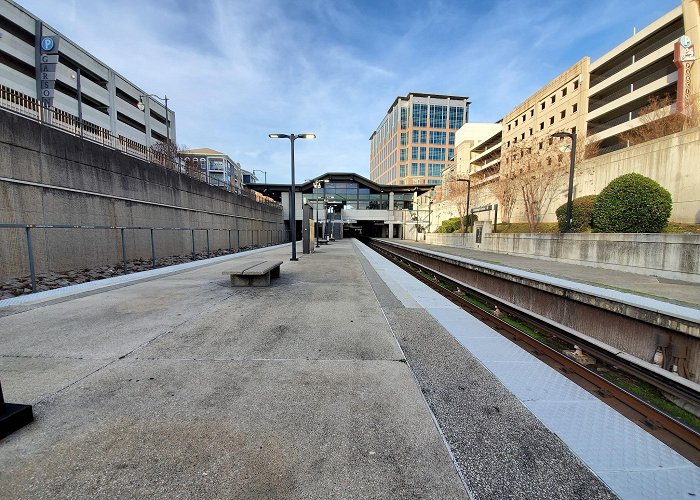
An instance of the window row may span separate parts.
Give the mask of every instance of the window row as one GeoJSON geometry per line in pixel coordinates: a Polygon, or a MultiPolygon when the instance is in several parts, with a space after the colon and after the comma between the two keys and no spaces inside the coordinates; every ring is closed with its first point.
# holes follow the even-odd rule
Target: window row
{"type": "MultiPolygon", "coordinates": [[[[571,86],[572,91],[577,91],[580,85],[578,76],[577,78],[545,99],[540,102],[540,110],[545,110],[546,108],[547,100],[551,104],[556,104],[557,95],[561,95],[562,98],[568,96],[569,86],[571,86]]],[[[534,109],[530,109],[530,110],[514,120],[515,121],[508,124],[508,131],[520,124],[525,122],[529,113],[529,117],[534,117],[534,109]]]]}
{"type": "MultiPolygon", "coordinates": [[[[465,118],[465,107],[455,107],[443,105],[412,104],[412,123],[413,127],[427,127],[429,122],[431,128],[452,129],[458,129],[464,124],[465,118]]],[[[403,119],[403,112],[404,108],[402,108],[402,129],[405,129],[403,119]]]]}

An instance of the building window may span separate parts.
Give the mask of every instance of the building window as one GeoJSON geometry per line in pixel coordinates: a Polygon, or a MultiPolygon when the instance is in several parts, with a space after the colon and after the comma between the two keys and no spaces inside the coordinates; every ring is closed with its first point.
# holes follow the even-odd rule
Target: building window
{"type": "Polygon", "coordinates": [[[439,186],[442,184],[442,181],[437,179],[428,179],[427,182],[429,184],[439,186]]]}
{"type": "Polygon", "coordinates": [[[531,109],[530,112],[530,116],[533,117],[534,115],[534,109],[531,109]]]}
{"type": "Polygon", "coordinates": [[[419,175],[421,176],[425,176],[426,172],[426,164],[424,163],[420,163],[419,166],[419,175]]]}
{"type": "Polygon", "coordinates": [[[551,98],[551,103],[555,103],[556,101],[556,95],[552,95],[551,98]]]}
{"type": "Polygon", "coordinates": [[[454,145],[455,143],[455,133],[453,132],[449,132],[448,138],[448,142],[450,145],[454,145]]]}
{"type": "Polygon", "coordinates": [[[508,131],[512,130],[511,129],[511,124],[508,124],[508,131]]]}
{"type": "Polygon", "coordinates": [[[418,174],[418,164],[417,162],[413,162],[412,164],[411,162],[411,175],[413,176],[417,176],[418,174]]]}
{"type": "Polygon", "coordinates": [[[579,81],[577,78],[575,81],[574,79],[573,89],[576,90],[578,89],[579,85],[579,81]]]}
{"type": "Polygon", "coordinates": [[[533,130],[531,127],[529,130],[529,136],[532,136],[533,134],[533,130]]]}
{"type": "Polygon", "coordinates": [[[413,130],[412,133],[412,143],[417,144],[419,141],[419,131],[417,130],[413,130]]]}
{"type": "Polygon", "coordinates": [[[403,132],[400,135],[400,143],[403,147],[403,145],[407,145],[408,142],[407,137],[407,133],[403,132]]]}
{"type": "Polygon", "coordinates": [[[525,135],[524,131],[521,135],[521,139],[523,140],[525,139],[525,135]]]}
{"type": "Polygon", "coordinates": [[[450,107],[449,114],[450,124],[450,128],[455,129],[460,129],[464,122],[464,108],[460,107],[450,107]]]}
{"type": "Polygon", "coordinates": [[[567,94],[567,88],[563,88],[562,91],[562,97],[565,97],[567,94]]]}
{"type": "Polygon", "coordinates": [[[566,111],[564,110],[563,109],[560,113],[560,117],[561,119],[565,118],[566,115],[566,111]]]}
{"type": "Polygon", "coordinates": [[[430,127],[435,128],[443,128],[443,129],[447,127],[447,106],[441,105],[430,105],[430,127]]]}
{"type": "Polygon", "coordinates": [[[431,148],[433,147],[429,148],[429,155],[428,159],[432,160],[445,161],[445,148],[431,148]]]}
{"type": "Polygon", "coordinates": [[[576,113],[577,111],[577,104],[574,104],[572,107],[572,113],[576,113]]]}
{"type": "Polygon", "coordinates": [[[407,128],[408,118],[408,108],[402,106],[401,109],[401,129],[405,131],[408,127],[407,128]]]}
{"type": "Polygon", "coordinates": [[[524,123],[526,119],[526,115],[525,113],[522,117],[522,122],[524,123]]]}
{"type": "Polygon", "coordinates": [[[540,125],[540,130],[543,130],[544,128],[544,122],[541,122],[540,125]]]}
{"type": "Polygon", "coordinates": [[[412,111],[412,123],[414,127],[427,127],[427,120],[428,104],[413,104],[412,111]]]}
{"type": "Polygon", "coordinates": [[[515,122],[514,126],[516,126],[517,128],[518,124],[518,119],[516,119],[515,122]]]}
{"type": "Polygon", "coordinates": [[[400,177],[406,177],[407,175],[407,165],[400,165],[400,177]]]}
{"type": "Polygon", "coordinates": [[[420,158],[418,159],[425,160],[426,158],[426,147],[420,147],[420,158]]]}
{"type": "Polygon", "coordinates": [[[546,105],[547,104],[543,101],[540,105],[541,106],[541,110],[544,110],[546,105]]]}
{"type": "Polygon", "coordinates": [[[402,148],[400,151],[400,161],[407,161],[407,150],[406,148],[402,148]]]}
{"type": "Polygon", "coordinates": [[[453,148],[449,148],[448,151],[448,155],[447,157],[449,161],[451,159],[454,160],[454,150],[453,148]]]}
{"type": "Polygon", "coordinates": [[[549,124],[552,125],[554,124],[554,120],[555,120],[553,116],[551,118],[550,116],[549,124]]]}
{"type": "Polygon", "coordinates": [[[427,132],[425,131],[420,131],[420,143],[422,144],[426,144],[427,140],[427,132]]]}
{"type": "Polygon", "coordinates": [[[429,135],[430,143],[431,144],[442,144],[442,145],[446,144],[446,140],[447,133],[445,132],[440,132],[430,131],[429,135]]]}

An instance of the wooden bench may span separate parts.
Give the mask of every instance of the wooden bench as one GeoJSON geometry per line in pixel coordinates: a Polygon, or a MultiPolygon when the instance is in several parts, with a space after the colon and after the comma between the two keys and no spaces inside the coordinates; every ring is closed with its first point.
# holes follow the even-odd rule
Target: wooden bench
{"type": "Polygon", "coordinates": [[[233,263],[233,269],[221,273],[230,275],[231,285],[237,287],[251,286],[256,287],[269,286],[272,278],[280,278],[280,267],[283,261],[242,261],[233,263]]]}

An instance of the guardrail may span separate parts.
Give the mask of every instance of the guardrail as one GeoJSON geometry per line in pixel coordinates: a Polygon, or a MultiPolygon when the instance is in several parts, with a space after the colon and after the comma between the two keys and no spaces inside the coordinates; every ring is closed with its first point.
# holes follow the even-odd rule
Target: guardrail
{"type": "Polygon", "coordinates": [[[249,232],[251,246],[265,246],[289,242],[289,230],[263,229],[265,230],[246,229],[194,228],[134,226],[82,225],[56,224],[34,224],[0,223],[0,229],[25,229],[28,263],[31,279],[32,293],[37,292],[35,261],[31,229],[73,229],[96,230],[111,230],[120,232],[122,262],[124,274],[129,274],[125,230],[138,230],[149,231],[150,237],[151,262],[153,268],[156,268],[156,239],[154,235],[154,231],[187,231],[191,232],[192,252],[192,260],[196,260],[195,232],[203,232],[206,236],[207,257],[211,257],[212,251],[210,245],[210,231],[222,231],[228,233],[228,253],[234,253],[234,247],[232,237],[235,232],[236,238],[235,252],[239,251],[241,247],[241,235],[249,232]]]}

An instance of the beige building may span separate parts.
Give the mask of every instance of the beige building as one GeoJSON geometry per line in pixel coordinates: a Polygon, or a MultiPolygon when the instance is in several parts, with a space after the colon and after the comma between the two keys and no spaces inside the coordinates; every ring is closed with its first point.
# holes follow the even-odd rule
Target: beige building
{"type": "Polygon", "coordinates": [[[375,182],[388,185],[413,185],[430,184],[438,186],[442,183],[442,173],[448,163],[448,159],[454,155],[456,133],[468,120],[469,101],[467,97],[417,93],[410,93],[404,97],[397,97],[379,126],[370,136],[370,179],[375,182]]]}
{"type": "MultiPolygon", "coordinates": [[[[654,97],[669,96],[672,103],[667,112],[675,110],[680,88],[684,95],[698,95],[700,91],[700,64],[694,64],[693,45],[700,42],[699,1],[684,0],[680,6],[656,20],[592,63],[586,56],[516,107],[503,118],[500,130],[487,139],[470,141],[469,136],[474,132],[465,125],[457,134],[455,171],[470,179],[472,207],[499,203],[493,191],[496,182],[509,176],[518,176],[520,167],[516,153],[525,144],[537,147],[557,132],[576,130],[580,144],[594,145],[595,157],[577,166],[573,195],[577,197],[597,193],[614,177],[633,171],[638,171],[655,179],[671,191],[674,201],[672,220],[680,222],[699,222],[700,194],[700,178],[688,174],[687,168],[681,169],[676,162],[663,160],[679,156],[670,153],[660,156],[648,147],[635,147],[635,154],[654,155],[654,163],[640,157],[635,162],[614,152],[630,146],[619,135],[643,124],[638,112],[654,97]],[[674,62],[674,50],[681,41],[687,45],[685,53],[690,55],[688,75],[679,81],[679,69],[674,62]],[[461,144],[470,146],[469,153],[459,148],[461,144]],[[684,179],[680,184],[676,177],[684,179]],[[677,172],[675,177],[668,172],[677,172]]],[[[567,188],[565,175],[553,192],[542,221],[551,222],[556,221],[554,210],[566,201],[567,188]]],[[[521,201],[514,208],[512,221],[524,223],[524,208],[521,201]]],[[[693,133],[683,138],[683,150],[691,151],[693,133]]],[[[560,139],[561,147],[570,144],[569,139],[560,139]]]]}
{"type": "Polygon", "coordinates": [[[240,164],[235,162],[224,153],[210,148],[195,149],[180,151],[179,154],[184,160],[186,170],[191,173],[198,173],[202,180],[210,184],[218,186],[234,192],[240,192],[243,184],[242,170],[240,164]]]}

